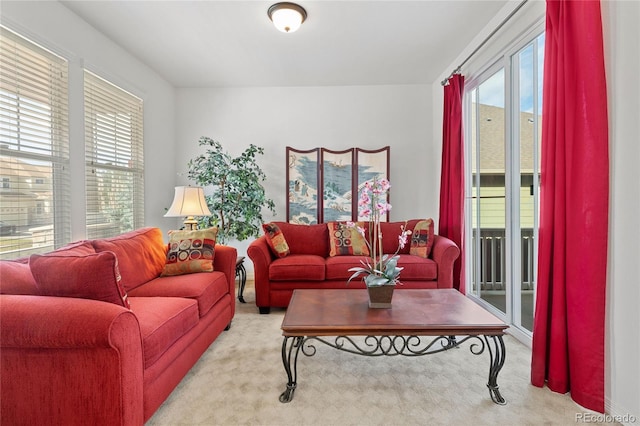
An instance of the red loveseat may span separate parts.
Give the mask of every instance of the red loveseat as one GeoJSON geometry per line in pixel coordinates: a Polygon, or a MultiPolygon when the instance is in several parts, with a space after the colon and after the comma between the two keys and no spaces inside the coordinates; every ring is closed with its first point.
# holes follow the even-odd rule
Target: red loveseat
{"type": "MultiPolygon", "coordinates": [[[[229,327],[235,311],[235,272],[236,248],[215,245],[214,272],[201,272],[161,278],[167,247],[158,228],[144,228],[112,238],[77,242],[52,253],[70,263],[90,257],[112,257],[114,252],[130,308],[106,301],[71,297],[43,296],[34,266],[38,260],[0,261],[0,424],[13,425],[57,424],[62,425],[141,425],[148,420],[218,335],[229,327]]],[[[78,276],[77,271],[57,269],[62,285],[78,276]]],[[[95,281],[101,280],[105,274],[100,274],[95,281]]]]}
{"type": "MultiPolygon", "coordinates": [[[[272,222],[279,227],[289,247],[290,254],[281,258],[277,257],[270,248],[265,234],[248,245],[247,254],[254,264],[256,305],[262,314],[270,313],[270,307],[287,307],[294,289],[311,288],[366,288],[360,279],[354,279],[347,286],[347,280],[352,274],[348,268],[361,266],[360,261],[365,257],[356,255],[342,256],[330,256],[329,232],[327,224],[305,225],[293,224],[285,222],[272,222]]],[[[447,238],[437,235],[432,235],[433,244],[429,256],[425,258],[409,254],[410,250],[409,244],[399,251],[398,266],[404,268],[400,275],[401,284],[396,289],[420,289],[453,288],[453,264],[460,254],[458,246],[447,238]]],[[[384,253],[394,254],[398,246],[398,237],[405,222],[383,222],[381,226],[384,253]]],[[[420,219],[406,221],[406,228],[412,231],[420,219]]]]}

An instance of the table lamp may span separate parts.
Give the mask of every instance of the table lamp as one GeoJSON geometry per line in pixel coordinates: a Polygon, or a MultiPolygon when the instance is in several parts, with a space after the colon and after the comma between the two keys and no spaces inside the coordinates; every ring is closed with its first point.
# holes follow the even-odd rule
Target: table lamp
{"type": "Polygon", "coordinates": [[[198,229],[198,224],[194,216],[211,216],[212,214],[208,207],[204,195],[203,187],[177,186],[175,190],[174,200],[164,217],[187,217],[184,223],[185,229],[194,230],[198,229]]]}

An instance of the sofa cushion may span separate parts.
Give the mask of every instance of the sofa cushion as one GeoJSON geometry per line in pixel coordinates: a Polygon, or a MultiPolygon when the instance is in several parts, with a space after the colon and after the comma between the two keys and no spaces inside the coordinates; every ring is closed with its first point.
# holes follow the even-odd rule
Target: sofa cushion
{"type": "Polygon", "coordinates": [[[314,255],[302,255],[290,255],[284,258],[274,260],[269,267],[269,279],[277,281],[293,281],[298,280],[321,281],[325,280],[325,258],[314,255]]]}
{"type": "Polygon", "coordinates": [[[262,225],[266,238],[268,245],[271,250],[276,256],[280,258],[285,257],[290,254],[290,250],[287,241],[278,225],[274,223],[268,223],[262,225]]]}
{"type": "Polygon", "coordinates": [[[218,229],[217,227],[207,228],[208,229],[193,230],[169,231],[170,239],[168,245],[166,260],[161,276],[171,276],[187,274],[199,272],[213,272],[213,263],[215,252],[215,246],[218,229]]]}
{"type": "Polygon", "coordinates": [[[404,268],[400,274],[400,282],[405,281],[424,281],[437,280],[438,272],[438,266],[436,262],[431,259],[427,259],[412,255],[405,254],[401,254],[397,265],[404,268]]]}
{"type": "Polygon", "coordinates": [[[129,308],[129,304],[127,300],[127,295],[120,283],[120,274],[118,268],[118,260],[113,252],[105,252],[82,255],[67,255],[65,251],[61,253],[55,252],[44,255],[33,254],[30,258],[29,265],[39,292],[42,295],[62,297],[70,297],[99,300],[116,304],[129,308]]]}
{"type": "Polygon", "coordinates": [[[115,253],[119,261],[119,266],[122,277],[122,286],[128,291],[150,280],[159,276],[163,269],[166,261],[166,248],[160,228],[142,228],[137,230],[125,233],[118,236],[104,239],[93,240],[92,244],[97,252],[110,251],[115,253]]]}
{"type": "Polygon", "coordinates": [[[195,300],[185,298],[163,297],[130,297],[131,310],[135,313],[139,323],[142,337],[145,369],[152,365],[157,360],[180,338],[198,323],[198,308],[195,300]]]}
{"type": "Polygon", "coordinates": [[[362,255],[367,256],[370,254],[369,249],[365,240],[364,236],[359,233],[355,226],[359,226],[362,227],[362,223],[360,221],[353,226],[348,226],[343,222],[327,222],[330,249],[329,256],[362,255]]]}
{"type": "Polygon", "coordinates": [[[29,295],[37,295],[38,291],[35,280],[31,272],[29,265],[27,261],[4,261],[0,261],[0,294],[29,295]]]}
{"type": "Polygon", "coordinates": [[[335,257],[326,258],[326,280],[347,280],[352,276],[353,272],[349,271],[350,268],[363,266],[361,261],[371,260],[369,256],[337,256],[335,257]]]}
{"type": "MultiPolygon", "coordinates": [[[[398,238],[401,234],[402,230],[402,226],[406,224],[406,229],[412,230],[419,221],[419,219],[413,219],[415,220],[392,222],[381,222],[381,230],[383,237],[383,253],[395,253],[398,249],[399,243],[398,238]]],[[[398,254],[409,254],[409,244],[406,244],[404,248],[399,249],[398,254]]]]}
{"type": "Polygon", "coordinates": [[[410,250],[409,253],[423,258],[429,257],[433,245],[434,235],[434,225],[432,219],[426,219],[418,222],[413,229],[411,236],[410,250]]]}
{"type": "Polygon", "coordinates": [[[224,295],[229,293],[229,285],[224,273],[216,271],[209,273],[201,273],[191,274],[184,276],[177,276],[159,277],[137,287],[129,292],[129,297],[181,297],[197,300],[199,316],[202,317],[209,312],[213,305],[221,299],[224,295]]]}
{"type": "Polygon", "coordinates": [[[326,224],[305,225],[295,224],[284,222],[272,222],[278,225],[284,236],[288,244],[290,250],[290,254],[299,254],[314,255],[322,257],[327,257],[329,252],[329,248],[328,229],[326,224]]]}

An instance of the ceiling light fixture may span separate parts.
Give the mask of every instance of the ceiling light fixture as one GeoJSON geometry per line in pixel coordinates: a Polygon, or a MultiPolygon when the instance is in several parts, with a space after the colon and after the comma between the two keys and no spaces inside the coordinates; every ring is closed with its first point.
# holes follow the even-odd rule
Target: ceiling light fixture
{"type": "Polygon", "coordinates": [[[294,3],[286,2],[280,2],[269,7],[268,14],[274,25],[278,30],[287,33],[291,33],[296,31],[307,18],[306,10],[302,7],[294,3]]]}

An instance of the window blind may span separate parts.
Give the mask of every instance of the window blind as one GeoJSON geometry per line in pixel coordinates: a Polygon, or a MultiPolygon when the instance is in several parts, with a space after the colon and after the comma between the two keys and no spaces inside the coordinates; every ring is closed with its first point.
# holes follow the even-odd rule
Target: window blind
{"type": "Polygon", "coordinates": [[[71,237],[70,220],[69,140],[68,133],[68,64],[66,60],[0,25],[0,258],[9,259],[47,251],[69,242],[71,237]]]}
{"type": "Polygon", "coordinates": [[[144,219],[144,170],[143,147],[143,104],[142,100],[85,69],[84,76],[85,150],[86,160],[86,214],[87,238],[102,238],[116,235],[142,226],[144,219]]]}

